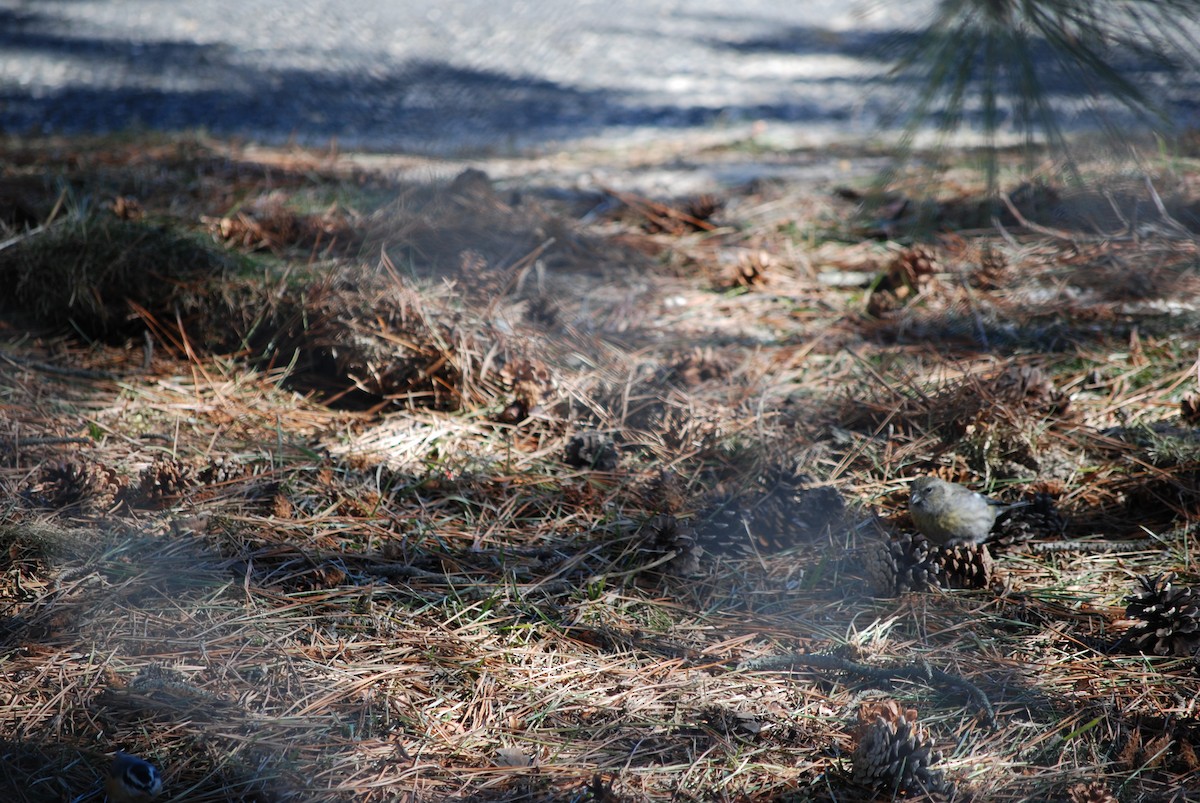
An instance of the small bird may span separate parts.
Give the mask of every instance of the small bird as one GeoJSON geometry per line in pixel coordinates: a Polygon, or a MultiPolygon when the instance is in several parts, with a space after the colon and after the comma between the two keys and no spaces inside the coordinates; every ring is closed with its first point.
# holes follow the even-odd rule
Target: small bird
{"type": "Polygon", "coordinates": [[[999,514],[1006,511],[1031,504],[1027,501],[1007,504],[988,498],[961,485],[924,475],[911,481],[909,508],[914,525],[928,539],[944,546],[984,543],[999,514]]]}
{"type": "Polygon", "coordinates": [[[162,780],[155,766],[138,757],[121,752],[116,752],[105,784],[109,803],[141,803],[152,800],[162,791],[162,780]]]}

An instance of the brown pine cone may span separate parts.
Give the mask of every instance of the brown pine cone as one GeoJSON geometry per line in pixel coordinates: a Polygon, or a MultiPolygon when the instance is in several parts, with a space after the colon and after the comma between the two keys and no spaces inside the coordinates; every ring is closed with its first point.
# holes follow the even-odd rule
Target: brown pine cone
{"type": "Polygon", "coordinates": [[[851,759],[854,782],[890,795],[953,794],[954,785],[946,781],[941,771],[932,767],[942,759],[940,751],[935,750],[928,733],[917,721],[917,711],[903,708],[894,700],[862,704],[859,713],[858,739],[851,759]]]}
{"type": "Polygon", "coordinates": [[[876,592],[888,596],[934,588],[986,588],[991,584],[995,571],[994,560],[985,545],[961,545],[950,547],[942,547],[928,541],[920,534],[901,533],[889,539],[881,539],[870,547],[866,557],[867,574],[876,592]]]}

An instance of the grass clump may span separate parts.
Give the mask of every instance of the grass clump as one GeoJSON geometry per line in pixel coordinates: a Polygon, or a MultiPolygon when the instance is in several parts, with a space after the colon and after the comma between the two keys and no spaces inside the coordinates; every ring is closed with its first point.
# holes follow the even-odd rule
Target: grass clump
{"type": "Polygon", "coordinates": [[[86,338],[107,341],[118,340],[145,326],[138,320],[147,316],[170,319],[185,301],[205,295],[208,287],[217,286],[235,268],[232,256],[185,231],[140,221],[124,220],[104,211],[92,213],[73,214],[22,235],[0,253],[0,282],[6,287],[4,311],[21,315],[30,326],[42,328],[70,327],[86,338]]]}

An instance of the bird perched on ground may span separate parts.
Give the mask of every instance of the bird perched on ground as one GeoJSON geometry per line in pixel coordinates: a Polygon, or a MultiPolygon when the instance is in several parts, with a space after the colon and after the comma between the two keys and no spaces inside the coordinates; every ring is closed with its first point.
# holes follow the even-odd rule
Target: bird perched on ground
{"type": "Polygon", "coordinates": [[[106,783],[106,790],[109,803],[141,803],[152,800],[162,791],[162,780],[155,766],[140,758],[119,751],[114,757],[106,783]]]}
{"type": "Polygon", "coordinates": [[[928,539],[944,546],[967,544],[979,544],[985,541],[998,516],[1008,510],[1029,505],[1028,501],[1006,504],[989,498],[958,484],[945,481],[935,477],[926,476],[913,479],[910,490],[909,508],[914,525],[928,539]]]}

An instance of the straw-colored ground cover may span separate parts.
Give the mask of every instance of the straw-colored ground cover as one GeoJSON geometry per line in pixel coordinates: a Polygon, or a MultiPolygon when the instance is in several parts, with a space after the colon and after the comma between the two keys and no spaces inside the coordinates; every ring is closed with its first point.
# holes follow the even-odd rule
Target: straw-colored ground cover
{"type": "Polygon", "coordinates": [[[907,798],[1082,801],[1194,799],[1200,626],[1191,526],[1200,510],[1196,164],[1185,149],[1138,172],[1091,174],[1088,192],[1047,180],[1016,186],[995,228],[970,173],[948,174],[938,203],[910,200],[901,187],[864,214],[857,189],[761,181],[714,196],[672,199],[494,181],[475,171],[437,185],[405,182],[316,153],[247,153],[222,142],[9,143],[3,151],[0,352],[0,618],[4,799],[97,800],[108,753],[121,749],[154,761],[173,800],[857,800],[907,798]],[[1034,505],[1000,525],[989,553],[933,554],[911,533],[906,480],[927,472],[1034,505]],[[1081,538],[1117,551],[1043,547],[1081,538]]]}

